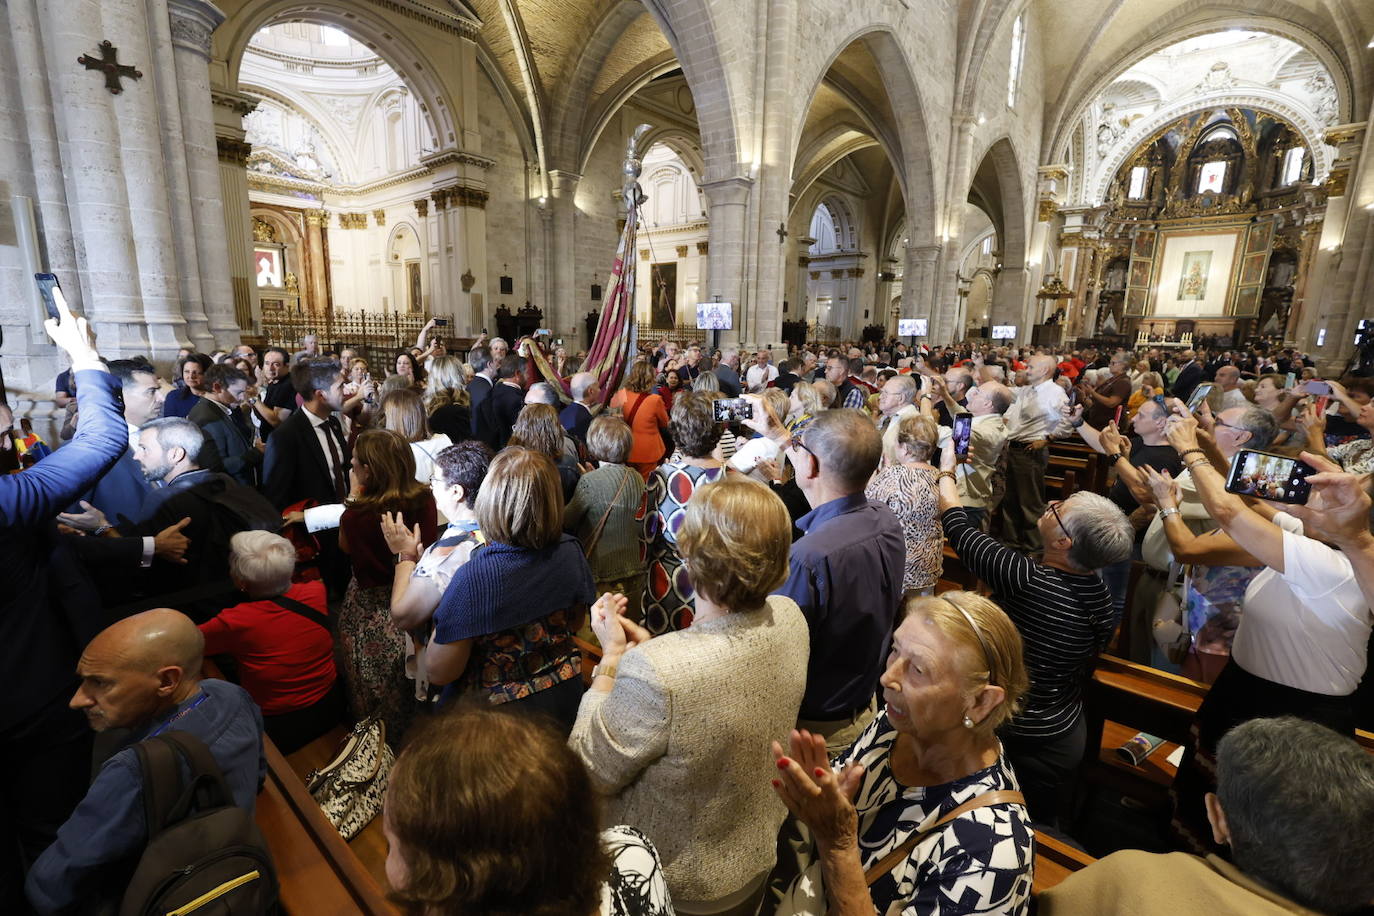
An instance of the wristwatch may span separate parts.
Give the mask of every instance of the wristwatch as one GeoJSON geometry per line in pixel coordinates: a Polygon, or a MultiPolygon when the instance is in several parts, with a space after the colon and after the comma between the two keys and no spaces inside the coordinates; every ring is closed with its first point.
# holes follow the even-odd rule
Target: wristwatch
{"type": "Polygon", "coordinates": [[[1181,510],[1177,507],[1168,507],[1159,511],[1158,516],[1162,521],[1173,515],[1179,515],[1181,510]]]}
{"type": "Polygon", "coordinates": [[[604,676],[615,679],[618,667],[616,664],[611,664],[599,663],[593,668],[592,675],[593,680],[599,676],[604,676]]]}
{"type": "Polygon", "coordinates": [[[1113,465],[1123,457],[1120,453],[1114,453],[1106,456],[1106,460],[1113,465]]]}

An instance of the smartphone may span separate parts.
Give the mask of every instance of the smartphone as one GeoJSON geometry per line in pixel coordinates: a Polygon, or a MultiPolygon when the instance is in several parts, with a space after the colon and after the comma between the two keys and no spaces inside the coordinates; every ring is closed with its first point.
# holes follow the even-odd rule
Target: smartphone
{"type": "Polygon", "coordinates": [[[1296,458],[1253,450],[1243,449],[1233,457],[1225,488],[1228,492],[1286,504],[1305,505],[1310,494],[1310,485],[1306,480],[1307,476],[1316,473],[1316,469],[1296,458]]]}
{"type": "Polygon", "coordinates": [[[1115,409],[1113,421],[1119,429],[1122,420],[1124,405],[1123,403],[1115,409]]]}
{"type": "Polygon", "coordinates": [[[735,423],[745,419],[753,419],[753,404],[745,398],[735,398],[733,399],[721,399],[713,402],[713,415],[715,422],[735,423]]]}
{"type": "Polygon", "coordinates": [[[1187,410],[1190,414],[1195,412],[1202,404],[1210,394],[1214,387],[1214,383],[1199,383],[1190,396],[1187,403],[1187,410]]]}
{"type": "Polygon", "coordinates": [[[972,422],[973,418],[971,414],[962,413],[955,416],[952,423],[952,437],[956,456],[963,457],[968,455],[971,435],[972,422]]]}
{"type": "Polygon", "coordinates": [[[481,328],[481,333],[482,335],[486,335],[488,334],[488,330],[486,327],[482,327],[484,328],[481,328]]]}
{"type": "Polygon", "coordinates": [[[449,325],[449,320],[446,318],[435,318],[434,323],[436,327],[443,327],[449,325]]]}
{"type": "Polygon", "coordinates": [[[1324,395],[1315,397],[1313,409],[1316,416],[1325,416],[1326,412],[1331,400],[1329,396],[1324,395]]]}
{"type": "Polygon", "coordinates": [[[1071,407],[1077,406],[1079,399],[1079,393],[1077,389],[1073,387],[1068,393],[1068,405],[1071,407]]]}
{"type": "Polygon", "coordinates": [[[1304,389],[1307,394],[1319,396],[1331,396],[1332,390],[1328,382],[1317,380],[1308,380],[1304,385],[1304,389]]]}
{"type": "Polygon", "coordinates": [[[60,285],[56,276],[50,273],[35,273],[35,279],[48,317],[60,321],[59,311],[54,290],[60,290],[60,285]]]}
{"type": "Polygon", "coordinates": [[[1288,372],[1286,375],[1284,389],[1290,389],[1294,387],[1296,383],[1296,373],[1292,372],[1288,372]]]}

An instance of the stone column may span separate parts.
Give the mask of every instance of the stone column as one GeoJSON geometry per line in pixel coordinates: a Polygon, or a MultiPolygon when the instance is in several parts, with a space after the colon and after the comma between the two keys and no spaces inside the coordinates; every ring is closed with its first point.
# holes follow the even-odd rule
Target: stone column
{"type": "Polygon", "coordinates": [[[188,211],[199,268],[199,295],[214,343],[223,348],[238,344],[242,331],[234,312],[234,300],[212,104],[209,84],[210,34],[226,17],[210,0],[168,0],[169,26],[176,75],[186,173],[190,195],[179,203],[188,211]]]}
{"type": "Polygon", "coordinates": [[[435,250],[435,273],[432,298],[430,307],[432,312],[445,313],[453,309],[456,299],[455,290],[459,289],[452,269],[451,260],[452,243],[447,211],[450,205],[450,196],[447,189],[436,189],[430,193],[434,213],[432,242],[435,250]]]}
{"type": "Polygon", "coordinates": [[[307,310],[314,310],[319,316],[326,316],[329,307],[327,274],[328,266],[325,248],[325,234],[329,217],[329,210],[321,209],[305,210],[306,226],[306,258],[307,262],[304,289],[307,310]]]}
{"type": "Polygon", "coordinates": [[[816,240],[803,237],[797,239],[797,247],[800,252],[797,257],[796,285],[795,302],[793,313],[794,320],[809,321],[809,288],[810,256],[805,253],[816,240]]]}
{"type": "Polygon", "coordinates": [[[455,217],[460,220],[464,257],[468,270],[472,270],[475,279],[471,288],[463,297],[463,308],[455,308],[453,313],[455,321],[466,321],[468,334],[475,336],[487,322],[487,295],[492,286],[487,267],[488,263],[485,227],[487,192],[465,188],[464,202],[455,217]]]}
{"type": "Polygon", "coordinates": [[[262,316],[252,257],[251,217],[246,170],[247,161],[252,146],[246,142],[241,124],[242,118],[256,107],[257,101],[237,93],[213,92],[218,169],[235,318],[237,325],[247,331],[253,330],[262,316]]]}
{"type": "MultiPolygon", "coordinates": [[[[576,229],[575,225],[576,207],[575,197],[581,175],[565,170],[552,169],[549,173],[551,183],[552,255],[552,268],[549,280],[549,303],[546,309],[545,326],[556,330],[556,337],[565,335],[576,323],[576,229]]],[[[573,328],[574,339],[580,339],[586,331],[573,328]]]]}
{"type": "Polygon", "coordinates": [[[710,297],[708,294],[710,273],[709,268],[709,241],[701,241],[696,243],[697,287],[698,301],[708,301],[710,297]]]}
{"type": "Polygon", "coordinates": [[[918,318],[923,317],[928,319],[928,340],[942,344],[949,341],[956,318],[953,305],[936,302],[937,275],[942,246],[938,245],[917,246],[908,245],[905,252],[906,258],[903,282],[903,305],[904,317],[918,318]]]}
{"type": "Polygon", "coordinates": [[[434,234],[429,213],[430,199],[425,196],[412,201],[416,214],[417,240],[420,252],[421,268],[422,300],[427,300],[429,310],[432,315],[438,302],[436,290],[438,271],[431,245],[431,241],[434,234]]]}
{"type": "Polygon", "coordinates": [[[709,224],[709,293],[704,299],[715,297],[735,304],[735,328],[721,334],[722,346],[726,343],[737,344],[741,339],[741,311],[744,288],[744,261],[748,204],[754,181],[750,178],[738,176],[700,184],[707,201],[709,224]]]}
{"type": "Polygon", "coordinates": [[[989,325],[1015,325],[1017,329],[1017,343],[1027,343],[1030,339],[1030,329],[1027,324],[1026,301],[1029,272],[1026,267],[1008,267],[1004,266],[998,274],[989,311],[989,325]]]}

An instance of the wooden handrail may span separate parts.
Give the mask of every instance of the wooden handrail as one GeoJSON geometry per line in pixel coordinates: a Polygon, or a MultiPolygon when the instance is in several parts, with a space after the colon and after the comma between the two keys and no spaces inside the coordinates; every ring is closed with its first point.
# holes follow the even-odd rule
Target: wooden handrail
{"type": "Polygon", "coordinates": [[[1086,867],[1096,861],[1094,857],[1038,830],[1035,833],[1036,851],[1033,884],[1033,893],[1037,895],[1055,886],[1074,872],[1086,867]]]}

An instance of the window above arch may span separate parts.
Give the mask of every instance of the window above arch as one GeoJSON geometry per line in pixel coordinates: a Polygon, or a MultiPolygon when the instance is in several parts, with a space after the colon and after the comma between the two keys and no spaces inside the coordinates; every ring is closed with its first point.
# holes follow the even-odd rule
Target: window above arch
{"type": "Polygon", "coordinates": [[[1139,200],[1145,198],[1148,175],[1148,169],[1144,166],[1135,166],[1130,170],[1127,198],[1133,200],[1139,200]]]}
{"type": "Polygon", "coordinates": [[[1017,99],[1025,51],[1025,30],[1024,13],[1017,16],[1013,23],[1012,32],[1007,90],[1007,105],[1010,109],[1015,107],[1017,99]]]}
{"type": "Polygon", "coordinates": [[[1303,147],[1295,147],[1287,150],[1283,161],[1281,186],[1289,186],[1295,184],[1301,179],[1307,149],[1303,147]]]}
{"type": "Polygon", "coordinates": [[[1204,163],[1199,170],[1197,193],[1222,193],[1226,178],[1228,162],[1218,160],[1204,163]]]}

